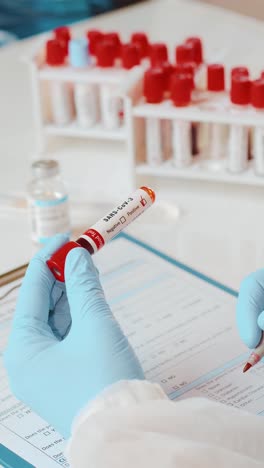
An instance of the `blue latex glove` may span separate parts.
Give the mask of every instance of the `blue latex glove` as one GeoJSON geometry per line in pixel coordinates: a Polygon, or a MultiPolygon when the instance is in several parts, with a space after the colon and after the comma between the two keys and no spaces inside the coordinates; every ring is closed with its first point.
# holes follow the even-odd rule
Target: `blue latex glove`
{"type": "Polygon", "coordinates": [[[143,371],[133,351],[106,302],[97,271],[88,252],[82,248],[73,249],[67,256],[65,272],[67,299],[64,286],[56,282],[45,261],[67,240],[62,236],[57,236],[40,252],[34,257],[29,266],[20,291],[12,329],[4,359],[9,378],[11,388],[17,398],[23,401],[48,422],[65,437],[69,437],[73,419],[85,404],[108,386],[122,379],[144,379],[143,371]]]}
{"type": "Polygon", "coordinates": [[[257,272],[253,273],[244,279],[240,287],[239,295],[237,305],[237,322],[240,336],[243,342],[251,349],[255,348],[260,342],[264,328],[264,270],[258,270],[257,272]]]}

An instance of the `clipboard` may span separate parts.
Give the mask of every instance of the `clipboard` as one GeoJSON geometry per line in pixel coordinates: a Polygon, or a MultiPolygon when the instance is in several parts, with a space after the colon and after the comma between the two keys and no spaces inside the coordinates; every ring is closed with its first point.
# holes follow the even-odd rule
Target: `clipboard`
{"type": "Polygon", "coordinates": [[[10,283],[16,280],[17,279],[22,278],[24,275],[28,266],[28,263],[9,271],[5,273],[0,275],[0,287],[10,283]]]}
{"type": "MultiPolygon", "coordinates": [[[[125,239],[141,248],[146,250],[158,257],[191,275],[196,277],[212,285],[230,295],[237,297],[237,292],[194,269],[183,263],[176,260],[144,242],[126,233],[120,233],[113,241],[116,239],[121,238],[125,239]]],[[[0,467],[9,468],[34,468],[34,466],[0,443],[0,467]]],[[[0,276],[0,287],[9,284],[18,279],[22,278],[27,268],[28,264],[26,264],[0,276]]]]}

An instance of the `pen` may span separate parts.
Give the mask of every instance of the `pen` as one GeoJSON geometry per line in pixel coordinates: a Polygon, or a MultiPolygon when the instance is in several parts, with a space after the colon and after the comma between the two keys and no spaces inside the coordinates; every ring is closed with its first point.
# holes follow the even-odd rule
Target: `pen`
{"type": "Polygon", "coordinates": [[[257,364],[264,356],[264,333],[263,335],[259,345],[254,350],[250,355],[249,359],[248,360],[243,369],[243,373],[247,372],[250,368],[257,364]]]}

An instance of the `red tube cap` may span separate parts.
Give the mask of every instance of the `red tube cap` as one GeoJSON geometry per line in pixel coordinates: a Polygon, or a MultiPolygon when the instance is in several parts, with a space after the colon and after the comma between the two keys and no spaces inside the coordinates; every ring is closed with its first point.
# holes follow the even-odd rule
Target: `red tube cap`
{"type": "Polygon", "coordinates": [[[232,79],[231,86],[230,98],[232,103],[240,105],[246,105],[250,103],[250,97],[251,83],[249,77],[246,76],[234,75],[232,79]]]}
{"type": "Polygon", "coordinates": [[[186,44],[182,44],[176,47],[176,63],[178,64],[182,64],[188,62],[193,62],[194,60],[194,55],[193,51],[194,51],[192,44],[188,44],[184,43],[186,44]]]}
{"type": "Polygon", "coordinates": [[[121,54],[122,64],[125,69],[130,69],[140,64],[140,54],[139,47],[135,44],[130,43],[128,44],[123,45],[121,54]]]}
{"type": "Polygon", "coordinates": [[[121,52],[121,41],[118,33],[116,32],[111,32],[104,35],[104,39],[107,41],[112,42],[115,47],[116,51],[116,56],[120,56],[121,52]]]}
{"type": "Polygon", "coordinates": [[[102,42],[98,42],[96,46],[96,52],[97,66],[105,68],[109,67],[113,67],[116,57],[116,47],[113,41],[109,41],[104,39],[102,42]]]}
{"type": "Polygon", "coordinates": [[[193,48],[193,59],[196,64],[201,64],[203,61],[203,48],[202,41],[200,37],[190,37],[185,40],[186,44],[191,44],[193,48]]]}
{"type": "Polygon", "coordinates": [[[150,57],[151,65],[153,66],[157,66],[164,62],[168,62],[168,52],[167,45],[164,43],[155,43],[150,46],[150,57]]]}
{"type": "Polygon", "coordinates": [[[48,65],[55,66],[59,66],[64,64],[65,56],[65,51],[60,41],[56,39],[51,39],[46,42],[46,62],[48,65]]]}
{"type": "Polygon", "coordinates": [[[159,103],[163,101],[163,99],[165,88],[165,83],[164,72],[162,68],[151,68],[145,72],[144,77],[144,86],[143,91],[145,98],[148,103],[159,103]]]}
{"type": "Polygon", "coordinates": [[[65,26],[63,26],[56,28],[54,31],[55,38],[59,40],[64,50],[65,54],[65,57],[68,53],[68,45],[71,38],[71,35],[69,27],[65,26]]]}
{"type": "Polygon", "coordinates": [[[236,66],[238,67],[233,67],[231,70],[231,78],[236,75],[243,76],[249,76],[249,71],[247,67],[243,66],[236,66]]]}
{"type": "Polygon", "coordinates": [[[71,250],[80,246],[77,242],[71,241],[65,244],[56,251],[46,263],[56,279],[62,282],[66,281],[65,280],[64,272],[66,259],[67,255],[71,250]]]}
{"type": "Polygon", "coordinates": [[[170,83],[171,77],[174,71],[174,67],[168,62],[164,62],[159,66],[162,68],[164,76],[164,83],[165,91],[171,90],[170,89],[170,83]]]}
{"type": "Polygon", "coordinates": [[[179,64],[174,67],[174,72],[180,74],[190,74],[194,76],[196,67],[196,64],[193,62],[188,62],[180,64],[179,64]]]}
{"type": "Polygon", "coordinates": [[[174,105],[178,107],[183,107],[188,105],[191,101],[192,82],[193,78],[191,75],[183,74],[177,74],[177,73],[171,76],[171,99],[174,105]]]}
{"type": "Polygon", "coordinates": [[[253,81],[251,87],[251,103],[255,108],[260,109],[264,109],[264,79],[260,79],[253,81]]]}
{"type": "Polygon", "coordinates": [[[96,53],[96,48],[97,44],[103,40],[104,36],[104,35],[100,30],[94,29],[92,30],[87,31],[86,35],[88,40],[89,47],[89,51],[91,55],[95,55],[96,53]]]}
{"type": "Polygon", "coordinates": [[[212,64],[207,66],[207,89],[210,91],[219,92],[224,90],[225,88],[225,73],[224,66],[221,64],[212,64]]]}
{"type": "Polygon", "coordinates": [[[136,32],[131,35],[131,42],[139,45],[142,59],[143,58],[149,56],[150,48],[148,37],[144,32],[136,32]]]}
{"type": "Polygon", "coordinates": [[[55,37],[56,39],[68,42],[71,38],[71,35],[69,27],[65,26],[59,26],[61,27],[57,27],[54,31],[55,37]]]}

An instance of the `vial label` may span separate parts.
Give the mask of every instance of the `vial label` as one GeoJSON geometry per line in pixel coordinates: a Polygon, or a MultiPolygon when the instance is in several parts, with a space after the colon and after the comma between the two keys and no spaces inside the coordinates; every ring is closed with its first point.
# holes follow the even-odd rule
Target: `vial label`
{"type": "Polygon", "coordinates": [[[256,127],[254,131],[254,143],[253,147],[254,149],[254,160],[255,170],[256,174],[264,176],[264,129],[259,127],[256,127]]]}
{"type": "Polygon", "coordinates": [[[138,189],[131,196],[109,213],[108,213],[100,220],[83,234],[81,237],[86,240],[92,245],[94,252],[98,251],[103,245],[114,237],[152,205],[153,201],[146,191],[142,189],[138,189]]]}
{"type": "Polygon", "coordinates": [[[30,214],[32,230],[32,237],[35,242],[44,242],[53,236],[59,233],[70,233],[69,205],[68,202],[68,195],[58,200],[41,200],[29,199],[30,214]]]}
{"type": "Polygon", "coordinates": [[[156,118],[147,118],[146,121],[146,160],[147,164],[151,166],[155,166],[160,165],[163,161],[162,133],[161,130],[161,121],[156,118]]]}
{"type": "Polygon", "coordinates": [[[80,83],[75,85],[74,90],[74,97],[77,119],[78,124],[82,127],[91,127],[97,122],[98,118],[98,108],[99,106],[97,93],[97,89],[95,85],[81,84],[80,83]]]}
{"type": "Polygon", "coordinates": [[[186,121],[176,120],[173,123],[172,139],[173,149],[173,164],[179,168],[187,166],[191,164],[192,158],[192,152],[191,129],[191,123],[186,121]]]}
{"type": "Polygon", "coordinates": [[[123,98],[115,94],[115,89],[112,87],[102,85],[101,88],[100,97],[101,113],[103,126],[107,129],[115,129],[120,127],[124,122],[124,103],[123,98]]]}
{"type": "Polygon", "coordinates": [[[54,81],[50,83],[50,93],[51,105],[52,119],[54,124],[61,125],[65,125],[71,122],[73,118],[73,100],[72,89],[68,83],[54,81]]]}
{"type": "Polygon", "coordinates": [[[241,172],[245,170],[247,166],[248,152],[248,130],[246,127],[237,125],[231,125],[230,129],[229,144],[228,167],[229,171],[232,172],[237,173],[241,172]]]}

